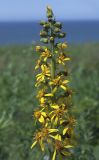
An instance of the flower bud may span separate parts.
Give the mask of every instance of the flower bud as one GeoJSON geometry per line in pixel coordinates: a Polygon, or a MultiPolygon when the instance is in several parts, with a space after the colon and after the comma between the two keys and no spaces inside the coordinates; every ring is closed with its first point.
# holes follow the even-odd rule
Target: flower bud
{"type": "Polygon", "coordinates": [[[63,49],[67,48],[67,44],[66,43],[62,43],[62,49],[63,49]]]}
{"type": "Polygon", "coordinates": [[[54,37],[50,37],[50,42],[54,42],[54,37]]]}
{"type": "Polygon", "coordinates": [[[41,32],[40,30],[40,36],[42,37],[46,37],[48,35],[46,31],[42,30],[41,32]]]}
{"type": "Polygon", "coordinates": [[[43,25],[43,27],[48,29],[49,27],[50,29],[50,25],[51,24],[47,23],[43,25]]]}
{"type": "Polygon", "coordinates": [[[55,53],[58,54],[58,52],[59,51],[55,50],[55,53]]]}
{"type": "Polygon", "coordinates": [[[36,46],[36,52],[39,52],[41,50],[41,46],[36,46]]]}
{"type": "Polygon", "coordinates": [[[53,25],[56,27],[57,27],[61,29],[62,28],[62,24],[59,22],[57,22],[53,25]]]}
{"type": "Polygon", "coordinates": [[[60,33],[59,35],[58,33],[58,38],[63,38],[67,35],[64,33],[60,33]]]}
{"type": "Polygon", "coordinates": [[[48,18],[52,18],[53,16],[53,12],[50,6],[47,6],[47,16],[48,18]]]}
{"type": "Polygon", "coordinates": [[[60,29],[59,28],[55,28],[54,31],[56,33],[60,32],[60,29]]]}
{"type": "Polygon", "coordinates": [[[40,42],[46,43],[47,44],[48,43],[48,39],[46,38],[42,38],[41,37],[40,42]]]}
{"type": "Polygon", "coordinates": [[[45,25],[46,23],[46,21],[40,21],[40,25],[45,25]]]}
{"type": "Polygon", "coordinates": [[[62,47],[62,43],[58,43],[57,46],[58,49],[61,49],[62,47]]]}

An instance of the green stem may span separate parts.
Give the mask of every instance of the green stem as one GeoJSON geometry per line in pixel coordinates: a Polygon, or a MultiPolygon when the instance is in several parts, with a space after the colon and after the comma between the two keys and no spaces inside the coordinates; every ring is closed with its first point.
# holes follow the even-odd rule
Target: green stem
{"type": "Polygon", "coordinates": [[[52,43],[51,46],[52,57],[51,62],[51,76],[53,80],[55,77],[55,61],[54,57],[55,59],[54,54],[54,43],[52,43]]]}
{"type": "MultiPolygon", "coordinates": [[[[51,78],[54,79],[55,77],[55,63],[54,50],[54,41],[52,42],[50,42],[51,50],[52,55],[51,62],[51,78]]],[[[50,36],[53,37],[53,25],[54,24],[50,23],[50,36]]]]}

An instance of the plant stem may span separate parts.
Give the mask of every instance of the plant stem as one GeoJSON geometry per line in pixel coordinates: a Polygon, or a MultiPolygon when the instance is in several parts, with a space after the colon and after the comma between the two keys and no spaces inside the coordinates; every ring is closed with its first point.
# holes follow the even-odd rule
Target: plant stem
{"type": "Polygon", "coordinates": [[[51,62],[51,76],[53,80],[55,76],[55,65],[54,52],[54,43],[52,43],[51,46],[52,57],[51,62]]]}
{"type": "MultiPolygon", "coordinates": [[[[55,75],[55,63],[54,50],[54,41],[52,42],[50,42],[51,50],[52,55],[51,62],[51,78],[54,79],[55,75]]],[[[50,36],[53,37],[53,25],[54,24],[50,23],[50,36]]]]}

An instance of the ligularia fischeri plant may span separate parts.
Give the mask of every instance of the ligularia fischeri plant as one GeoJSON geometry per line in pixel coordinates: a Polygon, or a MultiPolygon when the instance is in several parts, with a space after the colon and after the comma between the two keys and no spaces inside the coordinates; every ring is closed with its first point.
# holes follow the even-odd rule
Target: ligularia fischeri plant
{"type": "Polygon", "coordinates": [[[41,21],[40,24],[43,28],[40,32],[41,39],[40,41],[47,45],[45,46],[36,46],[36,53],[40,52],[40,57],[36,64],[35,68],[40,73],[36,75],[36,82],[35,86],[37,89],[37,98],[39,103],[39,107],[34,111],[33,116],[36,122],[40,127],[39,128],[35,133],[33,139],[33,143],[31,147],[33,149],[36,145],[40,146],[42,151],[46,151],[46,149],[48,149],[50,154],[50,159],[54,160],[58,159],[60,160],[66,157],[71,155],[72,148],[74,147],[74,131],[75,119],[71,113],[71,108],[72,104],[71,99],[72,95],[72,91],[68,83],[69,83],[69,79],[67,65],[68,61],[70,61],[70,58],[66,50],[68,46],[66,42],[58,42],[58,39],[64,38],[65,37],[65,33],[61,31],[62,27],[62,25],[60,22],[56,22],[53,12],[51,8],[52,7],[47,6],[47,15],[48,21],[41,21]]]}

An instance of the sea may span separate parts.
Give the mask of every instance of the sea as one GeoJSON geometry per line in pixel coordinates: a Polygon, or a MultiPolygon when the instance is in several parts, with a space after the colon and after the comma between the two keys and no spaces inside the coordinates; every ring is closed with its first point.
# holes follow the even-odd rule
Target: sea
{"type": "MultiPolygon", "coordinates": [[[[40,39],[39,33],[42,27],[39,25],[39,21],[34,21],[36,22],[0,22],[0,45],[25,45],[30,45],[34,43],[39,43],[39,39],[40,39]]],[[[63,40],[74,44],[82,43],[99,42],[99,21],[92,20],[94,21],[62,21],[63,25],[63,31],[66,32],[66,38],[63,40]]]]}

